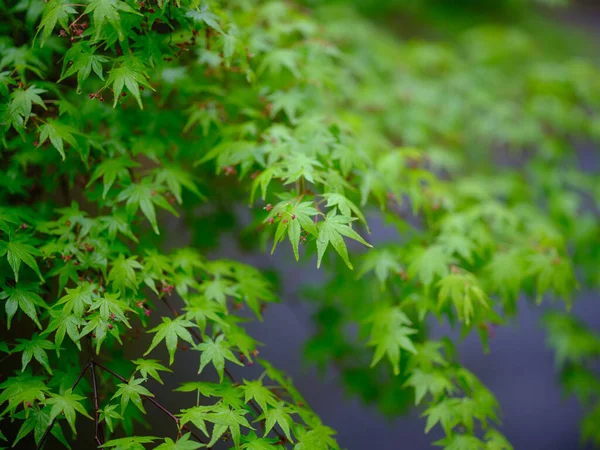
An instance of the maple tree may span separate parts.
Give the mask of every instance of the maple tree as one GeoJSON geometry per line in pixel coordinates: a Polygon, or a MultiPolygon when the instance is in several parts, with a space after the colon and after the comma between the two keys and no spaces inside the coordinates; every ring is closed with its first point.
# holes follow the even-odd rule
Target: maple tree
{"type": "MultiPolygon", "coordinates": [[[[335,366],[349,391],[394,416],[412,405],[422,409],[425,434],[436,426],[445,436],[435,444],[448,449],[513,449],[499,427],[500,407],[493,393],[457,359],[454,337],[431,339],[428,324],[433,319],[449,323],[464,336],[476,331],[487,349],[492,326],[509,326],[522,301],[560,300],[543,320],[567,391],[577,396],[588,412],[582,423],[582,437],[600,446],[600,378],[593,368],[600,355],[600,335],[569,314],[575,291],[582,286],[599,290],[600,184],[577,160],[576,141],[600,139],[600,72],[587,50],[525,0],[497,2],[472,16],[469,3],[451,13],[437,2],[382,1],[373,8],[358,1],[166,0],[0,0],[0,328],[0,363],[15,369],[0,379],[0,446],[38,448],[53,443],[76,449],[83,421],[94,422],[94,442],[101,448],[182,450],[201,448],[339,450],[334,430],[325,425],[285,374],[257,354],[259,343],[243,328],[246,320],[262,320],[265,307],[280,300],[275,277],[241,261],[208,258],[223,232],[233,233],[245,248],[274,253],[287,243],[297,264],[312,263],[328,275],[324,283],[306,288],[305,296],[315,302],[317,330],[306,346],[306,359],[321,367],[335,366]],[[168,410],[151,387],[176,374],[171,366],[182,359],[199,366],[197,379],[177,381],[188,402],[179,411],[168,410]],[[174,425],[172,436],[153,436],[143,432],[146,414],[164,414],[174,425]],[[378,214],[399,236],[384,243],[368,224],[378,214]],[[406,14],[422,31],[397,30],[381,17],[406,14]],[[232,366],[260,366],[260,377],[235,377],[232,366]],[[141,335],[148,335],[145,350],[129,358],[141,335]],[[241,203],[250,208],[245,221],[237,214],[241,203]]],[[[540,0],[546,6],[564,2],[540,0]]]]}

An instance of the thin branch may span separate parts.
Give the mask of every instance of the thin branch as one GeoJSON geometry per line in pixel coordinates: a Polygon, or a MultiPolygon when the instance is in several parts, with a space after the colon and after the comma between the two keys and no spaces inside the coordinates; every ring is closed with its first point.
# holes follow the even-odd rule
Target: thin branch
{"type": "Polygon", "coordinates": [[[103,445],[104,441],[104,436],[102,432],[99,417],[100,412],[99,409],[99,401],[98,396],[97,381],[95,367],[95,362],[92,361],[91,365],[92,377],[93,393],[94,407],[95,437],[94,435],[95,440],[99,446],[103,445]]]}
{"type": "MultiPolygon", "coordinates": [[[[55,417],[46,429],[40,440],[39,444],[37,446],[37,450],[40,450],[42,447],[55,422],[56,418],[57,417],[55,417]]],[[[73,384],[71,388],[71,390],[75,389],[83,377],[86,372],[90,367],[92,363],[87,363],[82,370],[79,375],[75,382],[73,384]]]]}
{"type": "MultiPolygon", "coordinates": [[[[178,428],[178,436],[181,433],[179,429],[180,427],[180,419],[173,414],[152,397],[144,395],[140,395],[143,399],[148,401],[158,408],[160,410],[171,418],[176,424],[178,428]]],[[[94,364],[103,370],[117,378],[124,383],[128,383],[128,380],[123,377],[102,364],[94,361],[94,364]]],[[[181,428],[188,432],[198,441],[202,443],[206,443],[206,440],[199,436],[193,431],[185,425],[181,427],[181,428]]]]}

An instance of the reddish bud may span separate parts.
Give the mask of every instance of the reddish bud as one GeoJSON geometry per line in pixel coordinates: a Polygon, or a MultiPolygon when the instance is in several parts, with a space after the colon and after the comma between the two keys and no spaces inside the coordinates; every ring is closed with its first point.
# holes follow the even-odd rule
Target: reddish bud
{"type": "Polygon", "coordinates": [[[283,219],[282,222],[284,223],[288,223],[288,220],[287,219],[283,219]]]}
{"type": "Polygon", "coordinates": [[[270,204],[268,204],[263,208],[268,212],[270,212],[273,208],[272,204],[268,203],[270,204]]]}
{"type": "Polygon", "coordinates": [[[111,330],[115,327],[113,325],[109,323],[108,325],[108,329],[111,330]]]}
{"type": "Polygon", "coordinates": [[[155,13],[155,9],[153,8],[149,8],[148,10],[151,14],[155,13]]]}
{"type": "Polygon", "coordinates": [[[33,142],[33,144],[35,147],[39,146],[39,140],[38,142],[37,140],[33,142]]]}
{"type": "Polygon", "coordinates": [[[292,220],[296,219],[296,215],[293,214],[291,217],[292,220]]]}
{"type": "Polygon", "coordinates": [[[29,226],[25,223],[22,223],[20,226],[21,229],[27,229],[28,227],[29,226]]]}
{"type": "Polygon", "coordinates": [[[148,317],[152,316],[151,315],[151,310],[145,308],[144,310],[144,314],[148,317]]]}
{"type": "Polygon", "coordinates": [[[74,264],[74,266],[76,266],[80,265],[80,262],[78,261],[76,261],[72,264],[74,264]]]}
{"type": "Polygon", "coordinates": [[[274,223],[274,219],[275,218],[271,217],[267,219],[267,223],[272,224],[274,223]]]}

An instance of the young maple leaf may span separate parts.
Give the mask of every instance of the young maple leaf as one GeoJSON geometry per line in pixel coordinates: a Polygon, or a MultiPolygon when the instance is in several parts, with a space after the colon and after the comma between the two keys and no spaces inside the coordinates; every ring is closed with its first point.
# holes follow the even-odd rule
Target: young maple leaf
{"type": "Polygon", "coordinates": [[[150,376],[161,384],[164,384],[158,372],[161,371],[172,372],[172,370],[168,368],[163,365],[157,360],[139,358],[131,362],[136,365],[136,372],[140,372],[141,376],[146,379],[150,376]]]}
{"type": "Polygon", "coordinates": [[[52,375],[52,370],[50,366],[48,356],[45,350],[54,349],[54,345],[49,341],[44,339],[36,333],[33,333],[30,340],[17,338],[18,344],[13,349],[12,353],[21,352],[22,354],[22,373],[25,369],[33,357],[52,375]]]}
{"type": "Polygon", "coordinates": [[[455,391],[455,387],[451,380],[441,371],[437,370],[430,372],[426,372],[416,368],[404,385],[411,386],[415,389],[415,404],[418,405],[426,394],[429,393],[435,398],[439,394],[443,392],[449,394],[455,391]]]}
{"type": "Polygon", "coordinates": [[[88,14],[93,13],[92,17],[94,25],[94,40],[98,40],[102,31],[104,26],[108,23],[117,31],[120,40],[123,40],[125,37],[122,31],[121,24],[121,19],[119,11],[136,14],[142,16],[142,14],[134,10],[133,8],[123,1],[119,0],[92,0],[85,9],[84,14],[88,14]]]}
{"type": "Polygon", "coordinates": [[[164,442],[156,447],[155,446],[155,450],[193,450],[206,446],[200,442],[192,441],[190,440],[191,434],[187,433],[175,441],[170,438],[165,438],[164,442]]]}
{"type": "Polygon", "coordinates": [[[403,311],[396,307],[379,307],[372,315],[368,317],[367,322],[372,322],[371,336],[367,345],[371,346],[375,346],[375,351],[371,366],[373,367],[386,355],[392,365],[395,376],[400,373],[399,365],[400,359],[400,348],[415,354],[417,350],[409,336],[417,333],[417,330],[410,328],[411,322],[403,311]]]}
{"type": "Polygon", "coordinates": [[[276,406],[278,401],[273,392],[265,387],[260,379],[251,381],[243,380],[244,383],[241,387],[245,395],[245,402],[247,403],[252,400],[256,401],[263,411],[264,413],[267,409],[267,405],[276,406]]]}
{"type": "Polygon", "coordinates": [[[77,143],[73,135],[78,133],[76,129],[71,126],[54,119],[48,119],[40,128],[40,134],[38,142],[39,142],[38,147],[40,146],[49,139],[52,144],[59,153],[64,161],[66,157],[64,149],[64,143],[65,141],[73,147],[77,147],[77,143]]]}
{"type": "Polygon", "coordinates": [[[242,426],[253,430],[252,426],[248,422],[245,416],[248,412],[248,410],[242,408],[236,409],[231,408],[223,402],[220,402],[214,406],[212,412],[206,414],[206,420],[214,423],[214,426],[211,439],[207,446],[212,447],[225,432],[229,430],[235,445],[239,447],[240,443],[241,432],[240,430],[242,426]]]}
{"type": "Polygon", "coordinates": [[[44,301],[35,291],[39,287],[34,284],[19,283],[15,287],[3,286],[3,290],[0,294],[0,299],[6,299],[5,309],[7,316],[7,328],[10,329],[12,319],[18,309],[20,309],[41,329],[42,327],[38,320],[37,307],[47,309],[48,307],[44,301]]]}
{"type": "Polygon", "coordinates": [[[74,434],[78,434],[75,427],[76,411],[88,418],[91,419],[85,408],[80,402],[86,398],[79,395],[73,394],[71,389],[67,389],[62,395],[53,395],[46,400],[46,404],[53,405],[50,414],[50,421],[52,421],[60,414],[64,414],[64,415],[74,434]]]}
{"type": "Polygon", "coordinates": [[[411,256],[410,263],[408,267],[408,273],[410,277],[418,276],[422,283],[426,286],[431,285],[436,278],[446,276],[450,270],[450,265],[455,262],[451,255],[442,247],[438,245],[434,245],[427,248],[419,248],[415,250],[411,256]]]}
{"type": "Polygon", "coordinates": [[[225,361],[227,360],[241,366],[244,366],[235,356],[229,348],[229,343],[223,339],[226,337],[222,333],[214,340],[208,338],[203,342],[194,347],[197,350],[201,351],[200,366],[198,372],[199,374],[211,362],[219,375],[220,380],[223,380],[225,361]]]}
{"type": "Polygon", "coordinates": [[[115,439],[107,441],[103,445],[104,448],[113,448],[113,447],[124,450],[146,450],[145,444],[150,444],[160,438],[152,436],[141,436],[139,437],[135,436],[133,437],[128,437],[115,439]]]}
{"type": "Polygon", "coordinates": [[[464,271],[460,273],[452,273],[442,278],[436,285],[440,288],[438,293],[439,305],[441,307],[449,300],[451,300],[458,314],[459,319],[464,320],[467,325],[470,323],[471,318],[474,314],[474,304],[477,303],[486,309],[489,308],[486,295],[480,286],[474,275],[464,271]]]}
{"type": "Polygon", "coordinates": [[[117,385],[119,388],[112,397],[112,399],[120,398],[121,408],[121,414],[124,414],[126,408],[130,401],[143,413],[145,414],[146,412],[143,405],[141,396],[153,397],[153,394],[140,384],[146,380],[142,378],[129,380],[129,383],[121,383],[117,385]]]}
{"type": "Polygon", "coordinates": [[[140,85],[154,91],[154,89],[148,82],[145,67],[138,61],[127,58],[123,58],[120,66],[116,66],[110,71],[104,87],[106,88],[112,85],[114,99],[112,108],[116,107],[124,88],[126,88],[133,95],[142,110],[143,106],[140,93],[140,85]]]}
{"type": "Polygon", "coordinates": [[[278,402],[276,405],[265,410],[257,419],[258,420],[265,419],[265,429],[264,436],[267,436],[268,434],[277,423],[288,440],[293,443],[290,433],[290,424],[294,424],[290,414],[296,412],[283,402],[278,402]]]}
{"type": "Polygon", "coordinates": [[[169,353],[169,365],[173,364],[176,348],[177,350],[178,337],[194,346],[194,340],[187,328],[191,328],[196,327],[196,325],[183,317],[181,316],[173,320],[168,317],[162,317],[163,323],[150,330],[149,333],[156,333],[149,348],[144,354],[145,357],[148,354],[164,339],[169,353]]]}
{"type": "Polygon", "coordinates": [[[19,274],[21,263],[22,262],[34,270],[43,284],[44,278],[42,276],[34,256],[40,256],[41,252],[33,246],[16,240],[12,240],[10,241],[0,241],[0,257],[7,255],[6,256],[9,264],[13,270],[16,282],[19,282],[19,274]]]}
{"type": "Polygon", "coordinates": [[[329,244],[331,244],[349,268],[354,269],[349,259],[346,245],[342,236],[346,236],[359,242],[368,247],[373,247],[368,243],[349,226],[347,224],[353,221],[351,217],[336,215],[335,211],[330,211],[327,215],[325,221],[319,223],[319,234],[317,240],[317,251],[318,255],[317,264],[318,269],[321,263],[322,258],[329,244]]]}

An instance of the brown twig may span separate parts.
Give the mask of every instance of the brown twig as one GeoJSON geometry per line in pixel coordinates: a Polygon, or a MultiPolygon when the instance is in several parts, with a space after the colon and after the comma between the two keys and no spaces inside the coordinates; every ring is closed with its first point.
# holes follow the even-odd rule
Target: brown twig
{"type": "Polygon", "coordinates": [[[93,391],[94,411],[95,433],[94,438],[98,445],[102,446],[104,442],[104,436],[102,432],[99,417],[100,412],[99,408],[99,404],[97,382],[96,373],[95,368],[96,364],[93,360],[91,364],[92,378],[93,391]]]}

